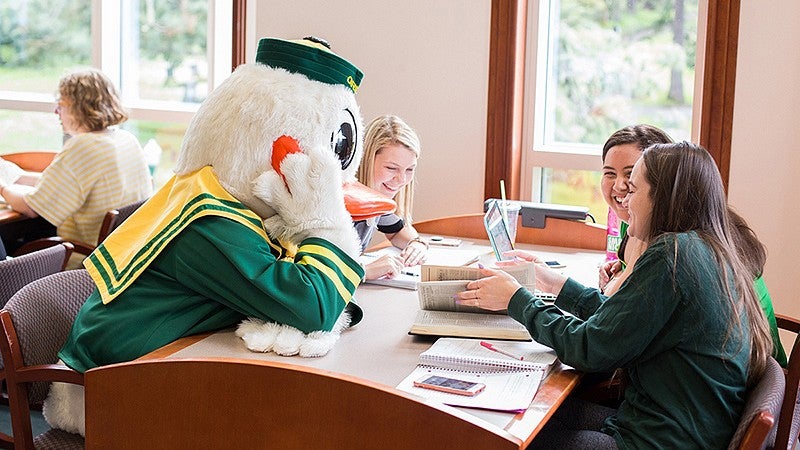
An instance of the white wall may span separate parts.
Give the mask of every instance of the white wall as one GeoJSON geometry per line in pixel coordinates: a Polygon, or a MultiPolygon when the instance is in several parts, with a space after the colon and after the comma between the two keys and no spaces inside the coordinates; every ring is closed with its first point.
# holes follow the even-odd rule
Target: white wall
{"type": "Polygon", "coordinates": [[[800,15],[800,3],[795,0],[776,0],[769,3],[769,8],[759,1],[743,0],[741,6],[729,191],[729,202],[742,213],[768,248],[768,260],[765,272],[765,279],[770,290],[776,311],[800,318],[800,304],[797,284],[800,280],[800,230],[800,202],[797,197],[800,190],[800,58],[796,57],[800,49],[800,30],[795,21],[800,15]]]}
{"type": "Polygon", "coordinates": [[[482,210],[485,151],[490,13],[490,1],[437,0],[373,1],[339,0],[271,0],[256,2],[255,21],[256,37],[272,37],[295,39],[312,34],[328,40],[334,51],[360,68],[366,74],[357,95],[365,122],[380,114],[391,113],[400,116],[419,133],[423,148],[417,175],[417,194],[414,207],[414,220],[482,210]]]}

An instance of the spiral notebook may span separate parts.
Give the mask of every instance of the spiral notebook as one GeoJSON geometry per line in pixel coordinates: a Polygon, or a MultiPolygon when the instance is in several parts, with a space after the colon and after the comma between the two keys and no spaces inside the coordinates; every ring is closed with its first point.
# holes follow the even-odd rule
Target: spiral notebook
{"type": "Polygon", "coordinates": [[[508,411],[520,411],[528,408],[542,380],[558,359],[553,350],[536,342],[519,342],[454,338],[440,338],[427,350],[420,354],[419,363],[415,370],[398,385],[398,389],[449,405],[508,411]],[[435,391],[414,386],[412,382],[425,375],[436,375],[468,381],[483,383],[486,387],[483,392],[471,397],[435,391]],[[485,342],[497,350],[516,356],[516,358],[487,348],[480,343],[485,342]]]}

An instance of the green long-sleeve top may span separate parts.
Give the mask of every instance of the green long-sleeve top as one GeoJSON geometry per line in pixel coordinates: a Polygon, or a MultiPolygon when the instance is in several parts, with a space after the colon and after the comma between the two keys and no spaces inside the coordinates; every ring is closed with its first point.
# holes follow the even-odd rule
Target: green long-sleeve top
{"type": "Polygon", "coordinates": [[[721,272],[707,244],[694,233],[681,233],[661,237],[647,249],[636,263],[629,278],[613,297],[605,297],[596,289],[585,287],[569,278],[556,299],[557,308],[534,299],[530,292],[521,287],[509,303],[508,314],[525,325],[535,340],[553,348],[563,362],[583,371],[592,372],[610,371],[620,367],[627,368],[630,379],[623,401],[616,414],[607,420],[603,431],[613,436],[620,448],[725,448],[737,426],[745,401],[750,348],[748,330],[737,325],[732,307],[722,291],[720,282],[721,272]],[[566,315],[559,308],[575,315],[566,315]]]}
{"type": "Polygon", "coordinates": [[[330,330],[345,306],[340,289],[352,294],[357,287],[343,275],[342,270],[348,268],[363,277],[363,270],[356,261],[324,239],[310,238],[301,242],[294,260],[283,259],[264,239],[241,224],[221,217],[210,216],[196,220],[180,233],[130,286],[112,302],[103,305],[97,289],[87,300],[78,315],[66,343],[58,355],[69,367],[82,372],[97,366],[135,359],[181,337],[231,326],[248,317],[288,324],[306,332],[317,330],[330,330]],[[312,263],[296,263],[302,259],[312,263]]]}

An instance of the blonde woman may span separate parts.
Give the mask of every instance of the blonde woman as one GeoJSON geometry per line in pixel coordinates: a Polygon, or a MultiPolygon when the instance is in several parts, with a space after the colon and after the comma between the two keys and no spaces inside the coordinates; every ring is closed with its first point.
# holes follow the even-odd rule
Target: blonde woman
{"type": "Polygon", "coordinates": [[[412,224],[411,212],[413,203],[414,177],[421,148],[419,138],[413,129],[397,116],[383,115],[372,120],[367,126],[365,134],[364,155],[357,174],[359,181],[365,185],[396,201],[398,206],[396,212],[371,219],[353,223],[362,241],[362,251],[367,248],[376,230],[384,233],[393,246],[402,249],[399,256],[385,255],[365,265],[366,280],[395,276],[405,267],[421,264],[427,256],[428,245],[420,239],[412,224]]]}

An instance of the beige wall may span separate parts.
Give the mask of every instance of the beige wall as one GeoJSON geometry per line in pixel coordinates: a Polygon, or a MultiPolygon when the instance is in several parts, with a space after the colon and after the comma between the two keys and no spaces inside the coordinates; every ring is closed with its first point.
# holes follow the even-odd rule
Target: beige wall
{"type": "Polygon", "coordinates": [[[417,130],[422,142],[423,150],[417,174],[417,194],[414,207],[414,220],[482,210],[485,153],[490,1],[437,0],[373,1],[339,0],[270,0],[255,2],[255,38],[267,36],[292,39],[311,34],[327,39],[335,51],[359,67],[366,75],[357,96],[365,122],[380,114],[390,113],[399,115],[417,130]]]}
{"type": "Polygon", "coordinates": [[[795,0],[778,0],[769,3],[769,8],[759,1],[743,0],[741,7],[732,146],[729,200],[748,220],[768,249],[768,260],[765,272],[765,279],[772,295],[776,311],[800,317],[800,303],[795,285],[800,279],[800,230],[800,202],[797,197],[800,190],[800,58],[796,57],[800,49],[800,29],[796,24],[796,18],[800,16],[800,3],[795,0]]]}

